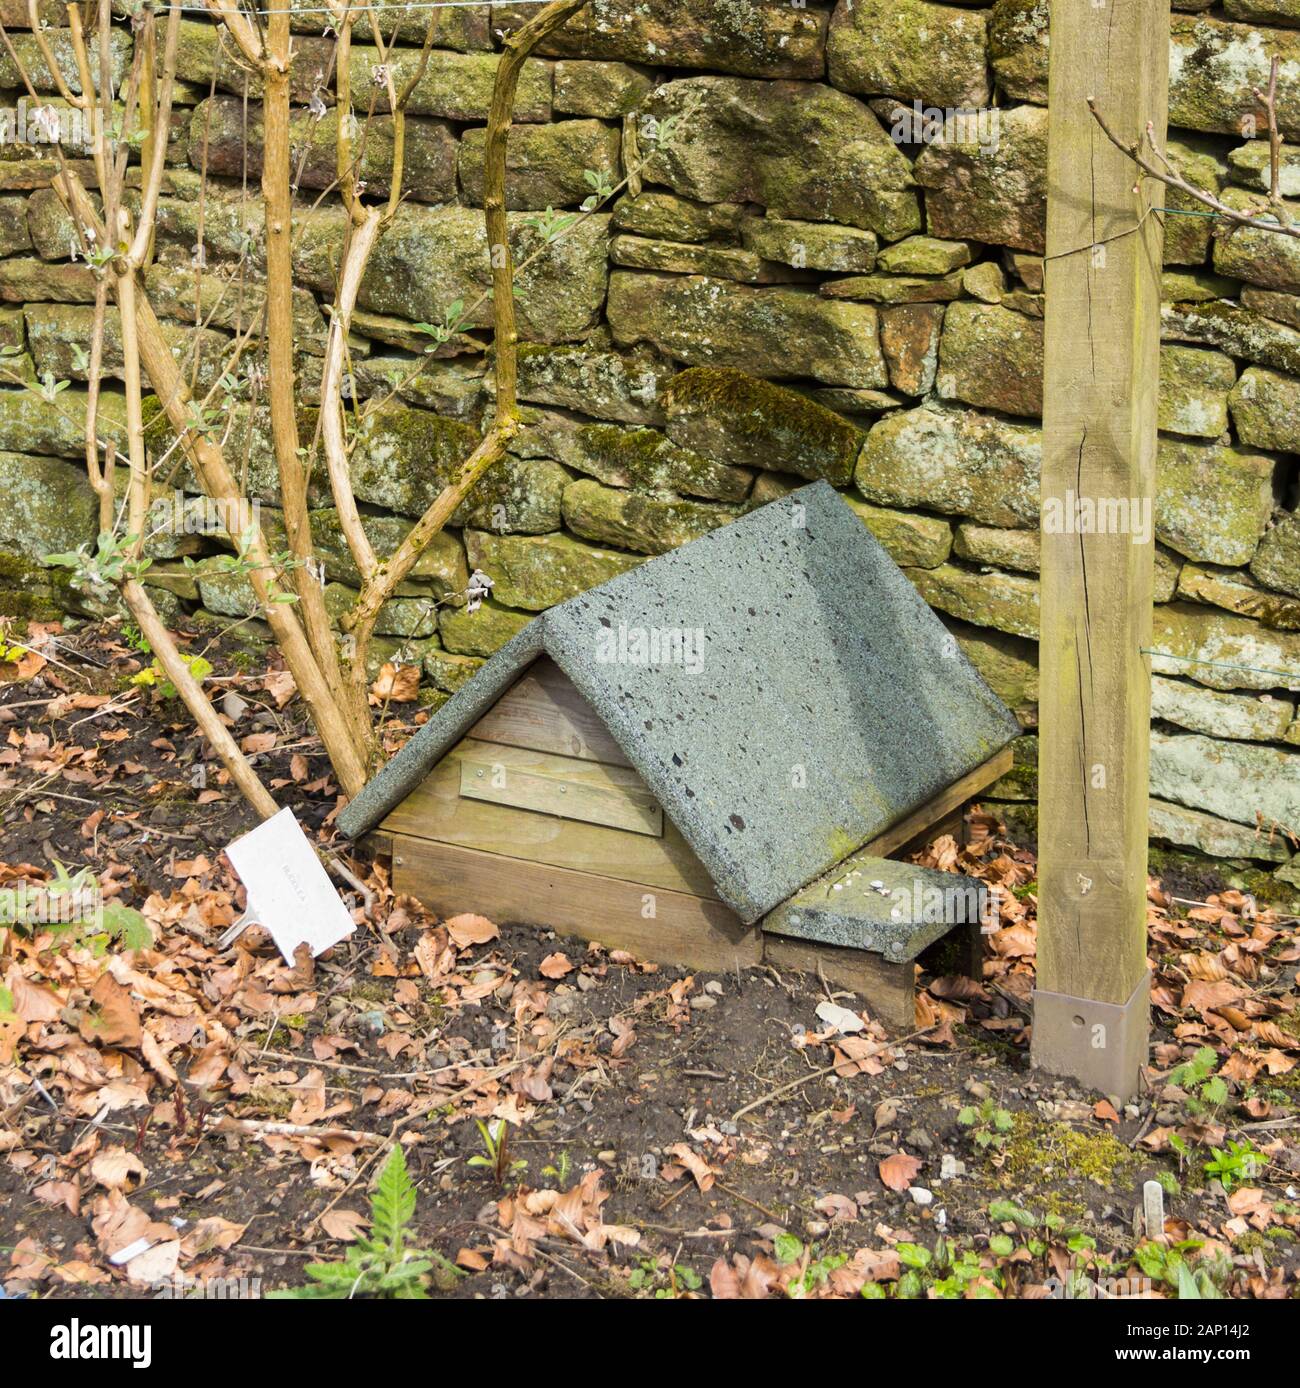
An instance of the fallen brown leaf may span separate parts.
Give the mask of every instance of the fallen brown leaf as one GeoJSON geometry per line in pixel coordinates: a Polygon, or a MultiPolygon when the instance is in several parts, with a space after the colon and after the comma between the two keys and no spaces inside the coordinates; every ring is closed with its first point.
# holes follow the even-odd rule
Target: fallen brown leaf
{"type": "Polygon", "coordinates": [[[889,1189],[899,1192],[907,1190],[912,1184],[922,1165],[921,1160],[905,1153],[897,1153],[879,1162],[878,1169],[880,1179],[889,1189]]]}

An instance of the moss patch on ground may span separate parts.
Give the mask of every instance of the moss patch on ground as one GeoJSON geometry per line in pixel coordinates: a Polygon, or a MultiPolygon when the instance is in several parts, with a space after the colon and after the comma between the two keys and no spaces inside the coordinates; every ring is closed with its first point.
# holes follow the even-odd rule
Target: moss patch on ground
{"type": "Polygon", "coordinates": [[[1035,1186],[1064,1179],[1091,1181],[1109,1190],[1131,1187],[1144,1164],[1141,1158],[1109,1132],[1080,1130],[1063,1123],[1052,1123],[1017,1113],[1011,1134],[1002,1149],[1004,1159],[1002,1170],[1022,1191],[1032,1192],[1035,1186]]]}

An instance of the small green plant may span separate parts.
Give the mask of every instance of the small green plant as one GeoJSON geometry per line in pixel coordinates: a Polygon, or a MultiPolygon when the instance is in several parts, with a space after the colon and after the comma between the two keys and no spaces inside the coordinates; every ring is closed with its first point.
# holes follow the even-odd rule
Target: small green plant
{"type": "Polygon", "coordinates": [[[984,1266],[978,1252],[941,1235],[931,1250],[920,1244],[905,1242],[897,1244],[895,1250],[906,1271],[899,1277],[894,1294],[900,1299],[916,1299],[931,1293],[938,1299],[964,1299],[969,1295],[978,1299],[996,1299],[1003,1275],[996,1269],[984,1266]]]}
{"type": "Polygon", "coordinates": [[[1157,1241],[1143,1242],[1134,1251],[1134,1259],[1145,1276],[1176,1291],[1178,1299],[1217,1299],[1221,1297],[1220,1285],[1230,1271],[1230,1265],[1221,1261],[1195,1257],[1203,1247],[1201,1240],[1189,1239],[1168,1245],[1157,1241]]]}
{"type": "MultiPolygon", "coordinates": [[[[255,522],[244,529],[239,536],[237,553],[208,556],[202,562],[204,570],[246,579],[259,570],[259,566],[252,552],[257,539],[257,527],[255,522]]],[[[284,574],[300,566],[300,562],[289,549],[268,555],[272,577],[284,574]]],[[[298,601],[297,594],[284,590],[273,592],[269,600],[277,604],[292,604],[298,601]]],[[[189,573],[200,572],[200,562],[189,556],[182,556],[182,564],[189,573]]]]}
{"type": "MultiPolygon", "coordinates": [[[[155,689],[163,698],[174,698],[178,694],[175,686],[167,677],[157,657],[154,657],[150,665],[141,670],[130,679],[132,684],[155,689]]],[[[213,670],[212,664],[200,655],[187,656],[181,653],[181,659],[197,682],[201,683],[213,670]]]]}
{"type": "Polygon", "coordinates": [[[978,1107],[968,1106],[960,1110],[956,1119],[960,1125],[970,1130],[971,1141],[981,1150],[1002,1147],[1014,1126],[1013,1116],[1009,1111],[999,1107],[992,1098],[986,1098],[978,1107]]]}
{"type": "MultiPolygon", "coordinates": [[[[1050,1245],[1062,1246],[1072,1253],[1085,1253],[1095,1249],[1097,1241],[1076,1225],[1071,1225],[1062,1216],[1048,1212],[1039,1216],[1007,1199],[996,1199],[987,1206],[990,1219],[999,1224],[1011,1223],[1026,1232],[1025,1246],[1033,1257],[1042,1258],[1050,1245]]],[[[989,1249],[1000,1256],[1006,1256],[1015,1249],[1011,1236],[1000,1233],[990,1237],[989,1249]]]]}
{"type": "Polygon", "coordinates": [[[509,1156],[509,1128],[505,1120],[501,1119],[490,1126],[480,1120],[476,1120],[485,1152],[467,1158],[468,1166],[490,1169],[498,1186],[504,1186],[509,1178],[527,1167],[527,1161],[521,1158],[512,1160],[509,1156]]]}
{"type": "Polygon", "coordinates": [[[802,1261],[802,1271],[787,1285],[786,1293],[789,1298],[800,1299],[810,1295],[828,1282],[832,1273],[847,1262],[847,1254],[818,1254],[818,1245],[806,1248],[797,1236],[784,1232],[774,1239],[774,1254],[778,1264],[785,1266],[802,1261]]]}
{"type": "Polygon", "coordinates": [[[567,1149],[561,1149],[558,1159],[543,1168],[542,1174],[553,1178],[562,1186],[567,1186],[571,1171],[571,1159],[567,1149]]]}
{"type": "Polygon", "coordinates": [[[72,875],[60,861],[54,860],[55,875],[46,882],[17,882],[0,889],[0,924],[32,937],[45,931],[53,935],[57,945],[87,945],[99,956],[112,946],[128,950],[148,948],[153,942],[153,931],[142,913],[112,899],[104,899],[92,871],[85,866],[72,875]]]}
{"type": "Polygon", "coordinates": [[[416,330],[433,338],[433,343],[425,349],[426,354],[434,353],[466,325],[465,305],[463,299],[457,299],[448,308],[441,323],[418,322],[414,324],[416,330]]]}
{"type": "Polygon", "coordinates": [[[210,438],[220,435],[225,425],[221,412],[216,409],[190,400],[186,406],[186,427],[189,432],[199,437],[210,438]]]}
{"type": "Polygon", "coordinates": [[[10,645],[0,634],[0,663],[16,663],[22,660],[29,652],[30,648],[20,643],[10,645]]]}
{"type": "Polygon", "coordinates": [[[522,218],[523,222],[538,232],[547,244],[554,242],[579,220],[577,214],[567,214],[558,212],[552,207],[548,205],[544,212],[522,218]]]}
{"type": "Polygon", "coordinates": [[[133,551],[137,537],[132,535],[120,536],[112,532],[100,532],[94,550],[86,543],[74,551],[43,555],[45,564],[71,569],[77,581],[103,597],[127,579],[140,578],[150,566],[151,560],[133,558],[133,551]]]}
{"type": "Polygon", "coordinates": [[[1226,1149],[1211,1147],[1212,1159],[1204,1164],[1204,1171],[1212,1178],[1217,1178],[1227,1194],[1236,1186],[1257,1179],[1261,1167],[1266,1164],[1262,1155],[1248,1139],[1241,1143],[1229,1140],[1226,1149]]]}
{"type": "Polygon", "coordinates": [[[305,1271],[311,1282],[304,1286],[271,1291],[269,1297],[281,1299],[348,1299],[364,1297],[395,1299],[427,1299],[428,1274],[432,1273],[441,1286],[448,1286],[463,1273],[437,1252],[407,1247],[407,1239],[416,1204],[416,1192],[407,1170],[404,1150],[396,1143],[383,1166],[371,1200],[371,1233],[349,1247],[342,1261],[307,1265],[305,1271]]]}
{"type": "Polygon", "coordinates": [[[42,398],[46,403],[51,404],[55,403],[59,394],[70,386],[70,380],[56,380],[52,372],[46,371],[41,376],[39,385],[28,384],[28,388],[42,398]]]}
{"type": "Polygon", "coordinates": [[[628,1276],[628,1286],[639,1294],[652,1296],[656,1299],[681,1299],[698,1291],[702,1285],[702,1278],[689,1266],[676,1263],[661,1265],[660,1261],[649,1257],[639,1259],[638,1265],[628,1276]]]}
{"type": "Polygon", "coordinates": [[[1218,1065],[1218,1054],[1212,1047],[1200,1047],[1190,1060],[1179,1065],[1170,1072],[1169,1081],[1186,1092],[1185,1108],[1192,1117],[1215,1116],[1227,1101],[1229,1093],[1226,1081],[1214,1073],[1218,1065]]]}
{"type": "Polygon", "coordinates": [[[583,174],[584,180],[593,191],[581,204],[581,211],[590,212],[594,210],[603,202],[613,196],[614,190],[605,172],[585,169],[583,174]]]}
{"type": "Polygon", "coordinates": [[[147,639],[136,624],[129,622],[125,622],[121,629],[122,638],[128,647],[145,654],[152,654],[152,649],[147,639]]]}

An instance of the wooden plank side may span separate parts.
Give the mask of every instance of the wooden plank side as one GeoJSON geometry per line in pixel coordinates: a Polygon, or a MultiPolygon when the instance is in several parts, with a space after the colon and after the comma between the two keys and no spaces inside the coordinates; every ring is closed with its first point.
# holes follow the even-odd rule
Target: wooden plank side
{"type": "Polygon", "coordinates": [[[863,999],[869,1013],[892,1029],[910,1031],[915,1024],[915,965],[911,962],[893,963],[874,953],[822,944],[773,934],[764,936],[764,961],[777,969],[824,976],[827,981],[850,989],[863,999]]]}
{"type": "Polygon", "coordinates": [[[460,775],[458,749],[454,750],[382,823],[383,830],[608,876],[646,885],[718,899],[710,877],[674,825],[665,818],[662,838],[540,814],[516,808],[463,799],[459,794],[460,775]]]}
{"type": "Polygon", "coordinates": [[[472,909],[500,923],[515,922],[546,926],[556,931],[631,952],[639,958],[720,972],[759,964],[764,945],[757,927],[747,927],[720,902],[598,875],[397,835],[394,842],[393,890],[412,894],[441,915],[472,909]]]}
{"type": "Polygon", "coordinates": [[[1009,771],[1013,763],[1013,748],[1008,745],[983,764],[964,775],[943,791],[858,850],[884,858],[903,848],[924,846],[913,842],[920,839],[932,828],[936,829],[949,814],[1009,771]]]}
{"type": "Polygon", "coordinates": [[[630,766],[626,756],[587,702],[553,661],[542,656],[468,732],[471,738],[542,752],[554,753],[615,766],[630,766]]]}
{"type": "Polygon", "coordinates": [[[609,766],[587,760],[467,739],[459,745],[460,796],[659,837],[663,831],[663,811],[637,772],[625,767],[609,766]]]}

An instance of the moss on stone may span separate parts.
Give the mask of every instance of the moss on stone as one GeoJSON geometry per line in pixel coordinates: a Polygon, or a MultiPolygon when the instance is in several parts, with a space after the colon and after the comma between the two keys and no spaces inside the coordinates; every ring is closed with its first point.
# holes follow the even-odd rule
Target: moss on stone
{"type": "Polygon", "coordinates": [[[977,570],[948,562],[933,569],[904,569],[905,573],[929,605],[967,622],[1029,639],[1037,639],[1039,620],[1039,581],[1037,576],[986,569],[977,570]]]}
{"type": "Polygon", "coordinates": [[[1251,450],[1186,440],[1162,439],[1158,443],[1156,469],[1155,528],[1157,539],[1191,560],[1231,566],[1250,563],[1275,505],[1275,481],[1280,460],[1251,450]]]}
{"type": "MultiPolygon", "coordinates": [[[[1169,125],[1239,136],[1244,118],[1257,119],[1260,108],[1255,92],[1268,87],[1270,60],[1276,53],[1283,71],[1293,70],[1300,53],[1300,34],[1284,29],[1231,23],[1199,14],[1174,14],[1171,19],[1170,80],[1168,98],[1169,125]]],[[[1294,83],[1278,82],[1278,120],[1284,134],[1293,134],[1300,120],[1294,83]]]]}
{"type": "MultiPolygon", "coordinates": [[[[1179,570],[1177,596],[1224,609],[1258,621],[1263,627],[1281,631],[1300,631],[1300,599],[1269,591],[1251,575],[1270,571],[1260,563],[1264,548],[1262,543],[1249,571],[1188,563],[1179,570]]],[[[1265,542],[1282,526],[1277,526],[1265,536],[1265,542]]]]}
{"type": "Polygon", "coordinates": [[[535,614],[510,609],[487,598],[473,614],[464,608],[444,610],[439,617],[439,629],[443,648],[454,654],[487,657],[493,654],[527,626],[535,614]]]}
{"type": "Polygon", "coordinates": [[[807,377],[828,384],[881,389],[889,382],[879,343],[877,310],[866,304],[832,300],[808,292],[804,286],[748,285],[708,277],[655,274],[618,269],[609,274],[607,315],[613,337],[621,344],[647,340],[664,353],[689,366],[730,367],[772,377],[807,377]]]}
{"type": "Polygon", "coordinates": [[[989,101],[986,55],[987,17],[983,12],[925,3],[921,0],[861,0],[854,6],[837,8],[828,39],[827,56],[831,82],[844,90],[865,95],[883,94],[909,101],[915,99],[954,107],[979,108],[989,101]]]}
{"type": "Polygon", "coordinates": [[[670,436],[707,454],[733,463],[748,463],[813,479],[821,478],[842,486],[848,482],[865,436],[844,418],[798,393],[731,368],[695,367],[673,378],[665,397],[670,436]]]}
{"type": "Polygon", "coordinates": [[[1243,374],[1232,390],[1228,401],[1238,436],[1244,444],[1273,450],[1300,451],[1300,382],[1287,375],[1251,366],[1243,374]]]}
{"type": "Polygon", "coordinates": [[[26,621],[52,621],[82,606],[82,599],[73,586],[71,574],[65,571],[45,569],[22,555],[0,551],[0,616],[26,621]]]}
{"type": "Polygon", "coordinates": [[[1300,330],[1234,303],[1217,301],[1210,302],[1169,304],[1162,305],[1162,336],[1167,341],[1186,341],[1216,347],[1235,357],[1296,375],[1300,374],[1300,330]]]}
{"type": "Polygon", "coordinates": [[[958,303],[949,306],[944,319],[936,388],[940,398],[960,400],[980,408],[1033,417],[1041,415],[1043,402],[1044,330],[1042,322],[998,305],[958,303]]]}
{"type": "Polygon", "coordinates": [[[989,56],[998,88],[1008,98],[1045,104],[1047,100],[1049,13],[1048,0],[996,0],[991,12],[988,45],[989,56]]]}
{"type": "Polygon", "coordinates": [[[652,491],[673,492],[715,500],[740,501],[749,494],[753,473],[714,460],[674,442],[654,429],[626,429],[614,424],[599,423],[581,426],[577,432],[577,441],[586,456],[591,460],[595,474],[603,479],[610,479],[610,474],[622,474],[629,485],[638,485],[652,491]]]}
{"type": "Polygon", "coordinates": [[[640,557],[588,545],[564,533],[536,536],[495,535],[486,531],[466,530],[465,538],[470,564],[493,577],[495,598],[506,606],[538,612],[612,579],[641,563],[640,557]]]}
{"type": "Polygon", "coordinates": [[[743,515],[745,509],[736,505],[661,498],[602,485],[594,480],[584,479],[569,484],[563,496],[563,517],[568,530],[599,545],[611,545],[642,554],[663,554],[743,515]]]}

